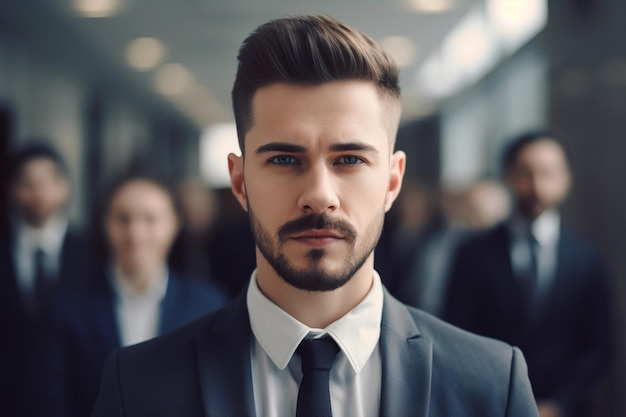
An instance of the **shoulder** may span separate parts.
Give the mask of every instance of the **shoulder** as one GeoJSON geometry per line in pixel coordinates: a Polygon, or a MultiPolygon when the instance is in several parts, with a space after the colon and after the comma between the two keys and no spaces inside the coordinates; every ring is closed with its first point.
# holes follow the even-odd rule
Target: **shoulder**
{"type": "Polygon", "coordinates": [[[388,294],[385,299],[387,316],[386,322],[391,326],[395,327],[405,334],[415,333],[417,337],[425,339],[432,347],[433,352],[440,361],[450,364],[464,364],[468,363],[464,358],[472,357],[476,359],[501,361],[510,363],[513,349],[510,345],[500,341],[471,333],[446,322],[423,311],[403,304],[388,294]]]}
{"type": "Polygon", "coordinates": [[[196,344],[199,338],[206,337],[217,331],[218,323],[231,322],[238,316],[248,311],[241,311],[240,306],[233,303],[225,307],[205,315],[171,332],[148,341],[120,349],[119,354],[120,366],[124,365],[133,368],[144,366],[152,367],[161,361],[170,362],[178,362],[195,357],[196,344]]]}
{"type": "Polygon", "coordinates": [[[226,292],[220,285],[191,278],[183,277],[173,271],[170,275],[170,288],[175,287],[175,291],[179,292],[186,301],[192,303],[199,303],[203,305],[210,304],[212,308],[225,306],[229,300],[226,292]]]}
{"type": "Polygon", "coordinates": [[[593,259],[598,260],[602,257],[599,249],[594,242],[591,241],[566,228],[561,228],[560,240],[564,250],[574,255],[583,257],[587,260],[593,259]]]}
{"type": "Polygon", "coordinates": [[[472,333],[448,323],[425,312],[407,306],[423,337],[429,338],[439,359],[448,363],[465,362],[470,358],[494,361],[500,361],[499,365],[509,365],[512,357],[512,346],[500,341],[472,333]]]}
{"type": "Polygon", "coordinates": [[[399,336],[394,338],[415,351],[405,357],[405,361],[415,357],[421,357],[419,369],[427,367],[431,382],[430,391],[435,409],[442,407],[457,410],[460,416],[464,407],[484,407],[500,409],[504,416],[504,409],[512,392],[518,392],[531,399],[526,363],[520,350],[503,342],[470,333],[447,323],[423,311],[404,305],[389,297],[386,300],[393,322],[388,325],[394,328],[399,336]]]}
{"type": "Polygon", "coordinates": [[[516,384],[527,384],[527,366],[522,353],[519,349],[503,342],[471,333],[449,324],[426,313],[411,309],[411,313],[423,337],[429,340],[432,347],[432,390],[443,396],[457,395],[466,398],[490,398],[494,400],[501,396],[503,401],[508,396],[511,385],[517,380],[516,384]],[[446,394],[447,390],[456,394],[446,394]]]}
{"type": "Polygon", "coordinates": [[[82,317],[81,315],[87,312],[113,301],[111,299],[112,296],[111,291],[104,279],[100,280],[85,280],[84,282],[74,283],[59,286],[55,291],[51,300],[50,309],[53,315],[70,318],[75,316],[76,320],[82,317]]]}

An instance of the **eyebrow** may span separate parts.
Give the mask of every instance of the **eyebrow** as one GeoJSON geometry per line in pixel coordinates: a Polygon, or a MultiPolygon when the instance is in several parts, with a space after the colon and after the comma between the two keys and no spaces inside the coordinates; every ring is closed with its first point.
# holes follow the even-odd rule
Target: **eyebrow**
{"type": "Polygon", "coordinates": [[[365,151],[378,153],[378,149],[370,145],[364,143],[354,142],[356,143],[335,144],[330,147],[330,150],[333,152],[358,151],[365,151]]]}
{"type": "Polygon", "coordinates": [[[260,154],[270,152],[277,152],[298,153],[302,153],[306,152],[306,148],[302,146],[287,143],[279,142],[274,142],[262,145],[255,150],[255,154],[260,154]]]}
{"type": "MultiPolygon", "coordinates": [[[[281,142],[272,142],[267,144],[259,146],[255,151],[256,155],[269,152],[303,153],[304,153],[308,150],[304,146],[281,142]]],[[[356,142],[352,143],[346,143],[334,144],[330,146],[330,151],[334,152],[357,151],[365,151],[378,153],[378,150],[373,146],[363,143],[356,142]]]]}

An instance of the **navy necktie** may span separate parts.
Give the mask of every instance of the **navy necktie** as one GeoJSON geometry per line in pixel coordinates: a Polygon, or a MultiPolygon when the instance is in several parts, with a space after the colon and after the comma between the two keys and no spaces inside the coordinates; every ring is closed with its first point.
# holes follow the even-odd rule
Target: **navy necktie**
{"type": "Polygon", "coordinates": [[[46,254],[41,248],[36,248],[33,253],[33,260],[35,273],[34,280],[33,291],[31,299],[31,309],[33,313],[38,314],[40,311],[48,296],[51,284],[45,270],[46,254]]]}
{"type": "Polygon", "coordinates": [[[332,417],[329,383],[330,375],[330,370],[337,354],[339,352],[339,348],[332,338],[328,337],[317,339],[304,339],[300,344],[296,352],[301,356],[303,377],[299,389],[297,405],[296,417],[332,417]]]}
{"type": "Polygon", "coordinates": [[[524,294],[528,308],[532,311],[533,310],[535,298],[537,290],[538,280],[538,260],[537,256],[538,246],[538,242],[530,232],[526,238],[529,252],[529,261],[527,265],[526,272],[522,278],[522,285],[524,294]]]}

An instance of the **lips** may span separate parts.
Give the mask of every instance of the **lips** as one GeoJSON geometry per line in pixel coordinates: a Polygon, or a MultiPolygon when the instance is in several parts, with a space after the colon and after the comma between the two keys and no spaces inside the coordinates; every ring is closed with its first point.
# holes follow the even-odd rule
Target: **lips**
{"type": "Polygon", "coordinates": [[[294,239],[343,239],[343,236],[335,231],[322,229],[317,229],[313,230],[309,230],[299,233],[292,235],[291,238],[294,239]]]}
{"type": "Polygon", "coordinates": [[[344,237],[335,231],[320,229],[315,229],[313,230],[309,230],[295,234],[290,236],[290,239],[311,248],[318,249],[323,249],[335,243],[344,239],[344,237]]]}

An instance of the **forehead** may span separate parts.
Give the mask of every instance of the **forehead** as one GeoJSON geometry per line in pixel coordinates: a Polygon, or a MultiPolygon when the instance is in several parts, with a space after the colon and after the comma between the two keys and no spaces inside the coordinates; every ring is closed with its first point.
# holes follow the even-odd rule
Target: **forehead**
{"type": "Polygon", "coordinates": [[[40,174],[60,173],[61,172],[56,162],[50,158],[42,156],[30,159],[24,162],[18,172],[18,177],[30,176],[40,174]]]}
{"type": "Polygon", "coordinates": [[[517,163],[548,163],[559,164],[563,163],[567,164],[567,159],[564,150],[561,145],[552,139],[546,138],[534,142],[527,145],[522,149],[521,149],[517,158],[517,163]]]}
{"type": "Polygon", "coordinates": [[[120,186],[111,197],[110,208],[127,207],[159,208],[165,205],[171,205],[171,198],[168,192],[158,185],[149,181],[143,180],[132,180],[120,186]]]}
{"type": "Polygon", "coordinates": [[[337,81],[314,86],[277,83],[263,87],[256,92],[252,102],[253,124],[246,137],[246,149],[249,145],[256,146],[266,141],[303,141],[323,138],[336,141],[357,139],[361,141],[379,141],[388,143],[383,121],[383,107],[380,96],[375,85],[371,82],[359,81],[337,81]]]}

